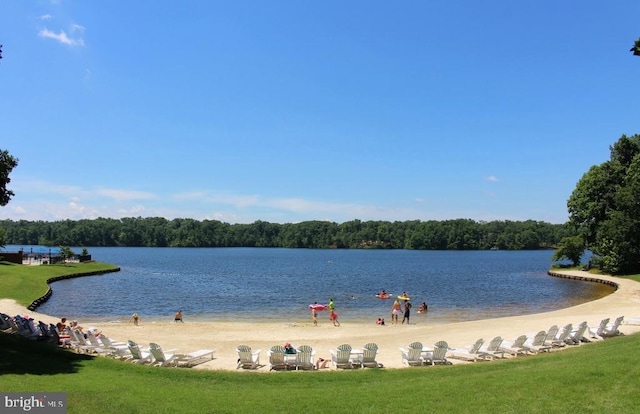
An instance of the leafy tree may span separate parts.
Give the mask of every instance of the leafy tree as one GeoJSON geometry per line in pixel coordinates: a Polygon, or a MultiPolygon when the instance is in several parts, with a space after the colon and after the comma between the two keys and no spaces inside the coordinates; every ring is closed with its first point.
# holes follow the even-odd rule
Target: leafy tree
{"type": "Polygon", "coordinates": [[[0,59],[2,59],[2,46],[4,46],[0,44],[0,59]]]}
{"type": "Polygon", "coordinates": [[[17,165],[19,160],[15,158],[11,155],[5,150],[0,150],[0,206],[5,206],[10,200],[14,193],[6,188],[10,181],[9,175],[12,171],[17,165]]]}
{"type": "Polygon", "coordinates": [[[63,262],[65,262],[70,259],[74,256],[74,253],[70,247],[66,246],[60,246],[59,249],[59,255],[63,262]]]}
{"type": "Polygon", "coordinates": [[[580,236],[573,236],[571,237],[566,237],[562,239],[552,258],[552,261],[557,261],[566,259],[572,261],[574,266],[578,266],[585,249],[583,238],[580,236]]]}
{"type": "Polygon", "coordinates": [[[585,243],[585,247],[591,249],[596,255],[596,261],[602,270],[615,274],[624,273],[628,274],[640,271],[640,209],[637,204],[640,197],[640,134],[629,137],[624,135],[610,148],[611,152],[610,160],[598,166],[593,166],[579,181],[567,203],[571,223],[577,228],[585,243]]]}
{"type": "MultiPolygon", "coordinates": [[[[640,56],[640,38],[636,40],[634,46],[629,50],[636,56],[640,56]]],[[[1,49],[1,44],[0,47],[1,49]]]]}
{"type": "MultiPolygon", "coordinates": [[[[7,189],[7,186],[10,182],[9,173],[17,166],[18,160],[12,156],[5,150],[0,150],[0,206],[6,206],[14,194],[12,191],[7,189]]],[[[0,228],[0,247],[4,247],[6,238],[6,232],[0,228]]],[[[1,53],[2,44],[0,47],[0,58],[2,58],[1,53]]]]}

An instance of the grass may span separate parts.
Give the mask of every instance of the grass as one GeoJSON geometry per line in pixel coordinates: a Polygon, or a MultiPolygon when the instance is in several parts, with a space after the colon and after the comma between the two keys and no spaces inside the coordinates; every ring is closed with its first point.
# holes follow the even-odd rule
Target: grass
{"type": "Polygon", "coordinates": [[[25,339],[14,335],[0,334],[0,347],[4,356],[0,361],[0,389],[4,392],[67,392],[69,413],[91,412],[144,413],[297,413],[346,412],[373,413],[421,411],[444,413],[455,412],[486,412],[553,413],[582,411],[591,412],[634,412],[637,408],[637,391],[640,384],[640,363],[637,358],[640,336],[636,335],[616,338],[560,352],[505,361],[483,362],[466,365],[396,369],[370,369],[341,372],[282,372],[270,374],[247,372],[233,372],[139,366],[109,359],[78,354],[25,339]]]}
{"type": "MultiPolygon", "coordinates": [[[[68,412],[159,413],[324,413],[328,412],[381,413],[417,412],[458,413],[462,412],[485,413],[517,413],[611,412],[620,413],[637,411],[637,391],[640,387],[639,335],[613,338],[559,352],[510,360],[441,367],[343,371],[265,373],[212,371],[139,366],[109,359],[78,354],[25,339],[16,335],[0,334],[0,391],[5,392],[66,392],[68,396],[68,412]]],[[[29,277],[34,287],[41,287],[45,280],[58,274],[40,274],[41,270],[0,270],[0,281],[29,277]]],[[[35,298],[20,290],[25,284],[7,289],[3,282],[0,296],[18,299],[18,295],[27,303],[35,298]]],[[[56,266],[38,266],[50,269],[56,266]]],[[[86,267],[75,268],[84,272],[86,267]]]]}
{"type": "Polygon", "coordinates": [[[46,281],[52,277],[71,275],[82,273],[97,272],[117,269],[117,266],[104,263],[96,262],[75,263],[33,266],[28,266],[5,262],[0,262],[0,298],[8,298],[13,299],[23,306],[28,306],[33,301],[46,293],[48,289],[46,281]]]}

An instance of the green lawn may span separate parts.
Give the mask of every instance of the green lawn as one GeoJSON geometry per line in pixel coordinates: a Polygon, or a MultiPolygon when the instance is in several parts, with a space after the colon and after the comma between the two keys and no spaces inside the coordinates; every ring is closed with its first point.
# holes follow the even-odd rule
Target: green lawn
{"type": "Polygon", "coordinates": [[[51,278],[62,276],[87,273],[111,271],[118,269],[118,267],[113,265],[97,262],[76,263],[34,266],[21,265],[5,262],[0,262],[0,298],[7,298],[14,299],[22,305],[27,306],[47,292],[48,288],[46,281],[51,278]]]}
{"type": "Polygon", "coordinates": [[[310,413],[333,412],[379,413],[392,412],[555,413],[585,411],[590,412],[637,412],[640,383],[640,363],[638,359],[640,336],[636,335],[608,339],[604,341],[559,352],[504,361],[482,362],[466,365],[345,371],[256,373],[252,372],[231,372],[139,366],[106,358],[81,355],[7,334],[0,334],[0,391],[68,392],[69,413],[101,412],[118,413],[310,413]]]}

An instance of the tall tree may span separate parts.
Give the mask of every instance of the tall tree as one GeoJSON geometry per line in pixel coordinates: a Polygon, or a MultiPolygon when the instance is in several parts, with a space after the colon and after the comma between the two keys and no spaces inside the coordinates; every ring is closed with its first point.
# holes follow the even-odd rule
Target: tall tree
{"type": "Polygon", "coordinates": [[[598,263],[603,271],[612,273],[625,274],[640,272],[640,213],[637,202],[640,196],[640,134],[629,137],[624,135],[610,148],[611,152],[610,160],[598,166],[593,166],[579,181],[567,203],[571,223],[576,226],[585,241],[585,246],[593,251],[598,256],[598,263]]]}
{"type": "MultiPolygon", "coordinates": [[[[14,193],[6,188],[10,180],[9,175],[13,169],[17,166],[18,160],[12,156],[5,150],[0,150],[0,206],[5,206],[10,200],[14,193]]],[[[3,229],[0,229],[0,247],[5,246],[6,233],[3,229]]],[[[1,44],[0,46],[0,59],[1,57],[1,44]]]]}
{"type": "Polygon", "coordinates": [[[9,175],[13,169],[17,166],[19,160],[11,155],[5,150],[0,150],[0,206],[5,206],[10,200],[14,193],[6,188],[10,181],[9,175]]]}
{"type": "Polygon", "coordinates": [[[566,259],[572,261],[573,266],[579,266],[581,258],[584,253],[584,242],[582,236],[572,236],[570,237],[566,237],[562,239],[552,258],[552,261],[557,261],[566,259]]]}

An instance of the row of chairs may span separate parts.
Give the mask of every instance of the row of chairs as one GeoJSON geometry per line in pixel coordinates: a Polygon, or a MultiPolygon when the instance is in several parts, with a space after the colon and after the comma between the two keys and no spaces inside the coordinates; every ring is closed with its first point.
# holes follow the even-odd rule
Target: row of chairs
{"type": "Polygon", "coordinates": [[[542,330],[533,335],[522,335],[511,341],[504,340],[501,336],[494,337],[487,345],[482,337],[472,345],[461,348],[449,348],[445,341],[438,342],[433,350],[422,347],[422,343],[416,342],[409,345],[409,350],[401,349],[404,363],[408,365],[420,365],[442,363],[448,363],[447,358],[467,360],[468,361],[491,360],[499,358],[514,357],[521,355],[530,355],[570,346],[574,346],[623,334],[618,330],[625,317],[621,316],[611,323],[609,318],[604,318],[596,328],[590,328],[586,321],[575,327],[571,323],[566,325],[561,329],[556,325],[552,325],[547,331],[542,330]]]}
{"type": "Polygon", "coordinates": [[[71,349],[76,352],[92,354],[119,359],[130,362],[158,366],[191,367],[212,360],[215,350],[203,349],[186,354],[176,353],[176,350],[164,351],[161,346],[155,343],[150,343],[148,348],[141,348],[135,341],[118,342],[101,333],[95,334],[90,332],[85,334],[75,329],[69,329],[64,332],[59,332],[57,327],[53,324],[48,325],[41,321],[36,325],[33,319],[17,315],[13,317],[0,312],[0,330],[9,333],[18,334],[27,338],[71,349]]]}
{"type": "Polygon", "coordinates": [[[377,361],[378,345],[375,343],[368,343],[364,345],[362,350],[355,349],[349,344],[344,344],[340,345],[334,350],[330,350],[333,365],[337,368],[342,369],[363,368],[367,367],[372,368],[381,368],[384,366],[377,361]]]}
{"type": "MultiPolygon", "coordinates": [[[[315,352],[311,346],[307,345],[302,345],[296,348],[290,348],[290,351],[283,346],[279,345],[274,345],[268,352],[270,370],[313,370],[318,368],[314,362],[315,352]]],[[[237,369],[258,369],[266,365],[260,363],[260,356],[261,350],[253,350],[249,345],[239,345],[236,349],[238,354],[237,369]]]]}
{"type": "MultiPolygon", "coordinates": [[[[373,343],[369,343],[364,345],[362,350],[355,349],[349,344],[344,344],[340,345],[334,350],[330,350],[331,357],[331,361],[320,359],[314,362],[315,356],[315,351],[310,345],[302,345],[297,347],[293,353],[288,353],[284,346],[278,345],[273,346],[268,350],[269,366],[270,370],[315,370],[327,366],[329,362],[337,369],[346,369],[370,367],[382,367],[382,364],[378,363],[376,359],[378,350],[377,344],[373,343]]],[[[246,345],[239,345],[236,349],[238,353],[238,369],[258,369],[266,365],[260,364],[260,356],[261,350],[252,350],[250,346],[246,345]]]]}
{"type": "Polygon", "coordinates": [[[156,343],[150,343],[148,348],[141,348],[135,341],[128,340],[126,345],[128,352],[124,351],[125,355],[120,359],[139,364],[147,364],[155,366],[184,367],[191,367],[212,360],[215,351],[208,349],[202,349],[187,354],[177,353],[176,350],[164,350],[161,346],[156,343]]]}
{"type": "Polygon", "coordinates": [[[186,354],[178,353],[174,349],[170,350],[164,350],[161,346],[156,343],[150,343],[148,348],[142,348],[134,341],[121,342],[115,341],[103,334],[95,335],[90,333],[84,336],[78,331],[72,331],[72,336],[71,345],[78,351],[98,354],[104,356],[118,359],[138,364],[146,364],[156,366],[181,367],[192,367],[213,359],[214,350],[207,349],[203,349],[186,354]]]}
{"type": "Polygon", "coordinates": [[[449,349],[449,344],[445,341],[439,341],[434,344],[434,348],[425,347],[421,342],[416,341],[409,344],[407,348],[400,348],[403,364],[411,366],[438,365],[436,364],[450,365],[451,363],[447,358],[447,353],[449,349]]]}
{"type": "Polygon", "coordinates": [[[60,340],[57,328],[52,324],[48,325],[41,321],[35,324],[34,319],[25,316],[17,315],[13,317],[3,313],[0,313],[0,331],[7,333],[17,334],[30,339],[45,343],[58,344],[60,340]]]}
{"type": "MultiPolygon", "coordinates": [[[[417,341],[410,343],[407,348],[400,348],[403,364],[410,366],[439,365],[451,365],[450,359],[461,359],[469,361],[487,360],[548,352],[555,348],[560,348],[620,335],[619,327],[623,320],[622,315],[611,324],[609,318],[603,319],[596,329],[589,328],[586,321],[575,327],[571,324],[567,324],[561,329],[555,324],[547,331],[540,331],[534,335],[521,335],[513,341],[508,341],[499,336],[494,337],[488,344],[481,337],[472,345],[461,348],[451,348],[446,341],[437,341],[431,349],[417,341]]],[[[348,369],[362,367],[383,367],[376,360],[378,347],[374,342],[364,345],[362,351],[353,349],[350,344],[342,344],[334,350],[330,350],[334,367],[341,369],[348,369]]],[[[310,346],[300,346],[293,357],[286,354],[283,346],[272,346],[268,353],[270,370],[307,369],[318,369],[313,360],[315,353],[310,346]]],[[[241,345],[237,347],[238,355],[238,368],[255,369],[263,367],[259,360],[261,350],[253,351],[250,346],[241,345]]]]}

